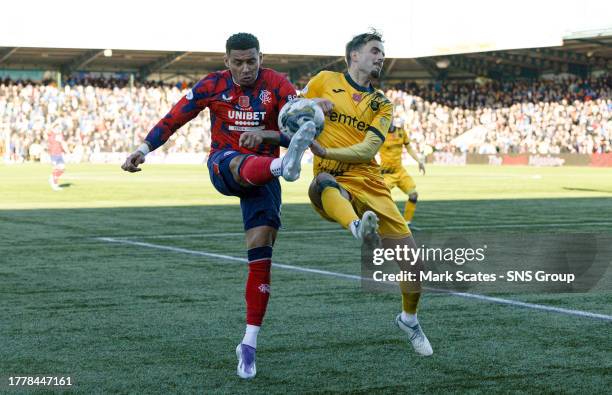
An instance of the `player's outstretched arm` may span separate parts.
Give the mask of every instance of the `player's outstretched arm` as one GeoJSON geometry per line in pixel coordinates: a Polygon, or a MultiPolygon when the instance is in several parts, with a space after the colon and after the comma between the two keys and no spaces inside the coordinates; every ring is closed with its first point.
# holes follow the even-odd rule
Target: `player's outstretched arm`
{"type": "Polygon", "coordinates": [[[424,175],[425,175],[425,168],[424,159],[420,157],[416,151],[413,149],[411,144],[406,144],[407,151],[410,156],[416,161],[417,161],[419,167],[419,171],[424,175]]]}
{"type": "Polygon", "coordinates": [[[215,73],[211,73],[203,79],[198,82],[193,88],[174,105],[171,109],[148,133],[143,144],[134,152],[129,156],[121,167],[124,170],[130,172],[137,172],[142,170],[138,166],[145,162],[145,156],[150,152],[162,146],[178,129],[198,115],[208,104],[210,97],[210,90],[213,89],[217,81],[215,73]]]}
{"type": "Polygon", "coordinates": [[[375,156],[383,142],[377,134],[370,132],[368,132],[362,142],[351,146],[339,148],[325,148],[321,146],[318,143],[311,146],[311,150],[314,155],[319,156],[325,159],[330,159],[348,163],[369,163],[375,156]]]}

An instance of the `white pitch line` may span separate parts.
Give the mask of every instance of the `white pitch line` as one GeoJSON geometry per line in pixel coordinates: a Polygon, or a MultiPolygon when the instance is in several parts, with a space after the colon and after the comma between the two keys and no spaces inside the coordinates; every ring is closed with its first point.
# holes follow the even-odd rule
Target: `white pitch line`
{"type": "MultiPolygon", "coordinates": [[[[507,305],[563,314],[598,319],[608,321],[612,321],[612,316],[608,315],[583,311],[536,304],[495,297],[463,292],[447,291],[436,289],[429,289],[433,291],[443,292],[455,296],[473,299],[507,305]]],[[[228,260],[233,262],[248,263],[248,259],[235,257],[227,255],[187,249],[161,245],[107,237],[98,237],[96,240],[112,243],[124,244],[193,255],[210,257],[228,260]]],[[[341,273],[323,270],[306,268],[293,265],[278,263],[273,263],[272,265],[279,268],[301,272],[310,273],[359,281],[370,279],[365,279],[360,276],[341,273]]]]}
{"type": "Polygon", "coordinates": [[[493,224],[489,225],[485,224],[465,225],[461,225],[437,227],[436,226],[428,227],[422,227],[421,230],[450,230],[473,229],[477,229],[514,228],[539,228],[546,227],[546,228],[555,227],[588,226],[607,225],[612,225],[612,222],[577,222],[575,223],[544,223],[540,224],[536,223],[526,224],[493,224]]]}
{"type": "MultiPolygon", "coordinates": [[[[189,254],[193,255],[210,257],[229,260],[235,262],[248,263],[248,259],[226,255],[180,248],[129,240],[104,237],[97,238],[97,240],[113,243],[125,244],[170,251],[189,254]]],[[[361,276],[340,273],[323,270],[306,268],[292,265],[278,263],[274,263],[271,265],[284,269],[310,273],[320,274],[330,276],[350,279],[355,280],[361,280],[361,276]]]]}
{"type": "MultiPolygon", "coordinates": [[[[608,225],[612,225],[612,222],[576,222],[574,223],[567,223],[519,224],[493,224],[489,225],[483,224],[473,224],[442,226],[438,226],[418,227],[417,231],[442,230],[484,229],[521,228],[539,228],[570,227],[608,225]]],[[[244,236],[244,232],[228,232],[224,233],[201,233],[179,234],[157,235],[138,235],[116,236],[112,239],[121,240],[127,240],[136,238],[153,239],[169,239],[178,238],[201,237],[213,238],[216,237],[233,237],[244,236]]],[[[327,228],[318,230],[314,229],[304,230],[286,230],[280,229],[278,234],[307,234],[326,233],[347,232],[344,228],[332,229],[327,228]]]]}
{"type": "MultiPolygon", "coordinates": [[[[245,236],[245,232],[228,232],[224,233],[202,233],[180,234],[156,235],[134,235],[113,237],[113,239],[121,240],[137,238],[154,239],[171,239],[176,238],[199,237],[220,237],[245,236]]],[[[286,230],[280,229],[279,234],[297,234],[320,233],[348,232],[347,230],[340,228],[338,229],[322,229],[318,230],[314,229],[304,230],[286,230]]]]}
{"type": "Polygon", "coordinates": [[[462,297],[488,301],[500,304],[505,304],[522,307],[529,308],[570,315],[600,319],[610,321],[612,321],[612,316],[603,314],[587,312],[579,310],[575,310],[537,304],[506,299],[475,294],[451,291],[451,294],[462,297]]]}

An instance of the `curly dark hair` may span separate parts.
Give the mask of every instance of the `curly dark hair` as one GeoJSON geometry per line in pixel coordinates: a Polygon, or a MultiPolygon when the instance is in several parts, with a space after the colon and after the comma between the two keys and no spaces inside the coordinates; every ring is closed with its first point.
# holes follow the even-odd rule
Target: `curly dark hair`
{"type": "Polygon", "coordinates": [[[245,50],[249,49],[254,48],[259,52],[260,48],[258,38],[252,34],[242,32],[234,34],[227,39],[226,44],[226,53],[229,54],[231,50],[245,50]]]}
{"type": "Polygon", "coordinates": [[[346,49],[345,58],[348,66],[350,66],[351,62],[350,56],[351,52],[361,49],[364,45],[371,41],[378,41],[383,42],[382,35],[381,33],[374,29],[367,33],[363,33],[355,36],[346,44],[346,49]]]}

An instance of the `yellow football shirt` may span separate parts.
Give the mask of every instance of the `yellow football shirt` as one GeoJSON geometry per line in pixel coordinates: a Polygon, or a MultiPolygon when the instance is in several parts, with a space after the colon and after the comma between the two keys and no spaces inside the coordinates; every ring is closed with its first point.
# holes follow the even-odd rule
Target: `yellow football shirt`
{"type": "MultiPolygon", "coordinates": [[[[348,74],[328,71],[322,71],[312,78],[302,93],[305,98],[322,98],[330,100],[334,105],[333,111],[326,115],[324,128],[317,140],[324,148],[340,148],[354,145],[363,141],[366,133],[375,133],[383,142],[387,136],[392,116],[392,104],[382,93],[374,90],[371,86],[365,87],[358,85],[348,74]]],[[[349,164],[329,159],[314,158],[314,173],[327,172],[333,175],[339,175],[349,170],[367,170],[379,173],[379,167],[374,159],[368,163],[349,164]]]]}
{"type": "Polygon", "coordinates": [[[382,147],[381,147],[379,151],[381,162],[381,167],[386,170],[394,170],[402,167],[402,154],[404,146],[408,146],[410,142],[409,137],[409,133],[402,128],[398,128],[393,132],[389,132],[382,147]]]}

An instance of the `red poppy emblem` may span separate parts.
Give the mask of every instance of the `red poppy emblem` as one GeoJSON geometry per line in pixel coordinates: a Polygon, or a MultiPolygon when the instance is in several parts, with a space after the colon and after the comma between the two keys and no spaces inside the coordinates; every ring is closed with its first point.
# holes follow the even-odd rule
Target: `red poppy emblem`
{"type": "Polygon", "coordinates": [[[238,102],[239,106],[243,108],[247,108],[250,107],[250,101],[248,96],[240,96],[238,102]]]}

